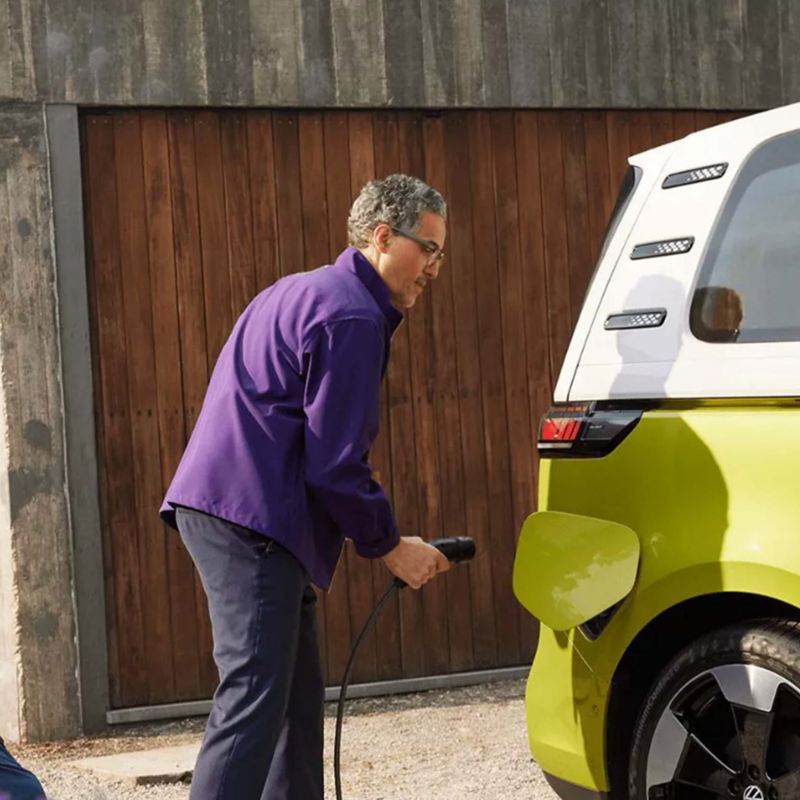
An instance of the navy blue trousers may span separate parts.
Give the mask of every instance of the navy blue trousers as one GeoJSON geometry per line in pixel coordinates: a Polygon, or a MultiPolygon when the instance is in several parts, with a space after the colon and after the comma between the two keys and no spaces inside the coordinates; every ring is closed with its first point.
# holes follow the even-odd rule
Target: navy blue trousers
{"type": "Polygon", "coordinates": [[[45,794],[37,778],[30,772],[22,767],[10,754],[0,738],[0,800],[44,800],[45,794]]]}
{"type": "Polygon", "coordinates": [[[180,534],[198,570],[208,601],[214,644],[214,658],[220,677],[192,781],[190,800],[323,800],[323,715],[324,687],[316,634],[315,595],[305,570],[293,556],[276,542],[241,526],[189,509],[178,508],[176,518],[180,534]]]}

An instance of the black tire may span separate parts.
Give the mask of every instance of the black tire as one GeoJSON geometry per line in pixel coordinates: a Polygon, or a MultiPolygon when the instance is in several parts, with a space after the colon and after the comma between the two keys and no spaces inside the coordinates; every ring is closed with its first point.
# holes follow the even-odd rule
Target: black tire
{"type": "Polygon", "coordinates": [[[634,727],[627,785],[630,800],[712,800],[716,798],[747,800],[800,800],[800,622],[787,620],[756,620],[727,627],[696,640],[673,658],[655,681],[634,727]]]}

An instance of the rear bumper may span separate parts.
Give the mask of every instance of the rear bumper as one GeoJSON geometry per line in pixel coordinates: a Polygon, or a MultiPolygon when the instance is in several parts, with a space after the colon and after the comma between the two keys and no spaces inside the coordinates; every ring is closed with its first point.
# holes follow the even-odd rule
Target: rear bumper
{"type": "Polygon", "coordinates": [[[609,791],[604,751],[605,719],[608,697],[607,683],[594,671],[592,660],[597,643],[587,643],[579,632],[557,633],[542,624],[538,648],[526,687],[526,704],[527,730],[531,752],[543,771],[563,782],[600,793],[609,791]],[[575,651],[574,640],[577,636],[582,653],[575,651]]]}

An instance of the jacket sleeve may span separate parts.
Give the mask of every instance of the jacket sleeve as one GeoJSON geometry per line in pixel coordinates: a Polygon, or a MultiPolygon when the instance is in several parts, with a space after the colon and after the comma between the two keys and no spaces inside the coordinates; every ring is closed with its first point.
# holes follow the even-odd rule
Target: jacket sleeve
{"type": "Polygon", "coordinates": [[[332,518],[342,533],[352,540],[359,555],[369,558],[381,557],[395,547],[400,538],[390,504],[381,487],[373,478],[367,455],[378,431],[380,383],[385,355],[384,336],[375,323],[367,319],[354,318],[332,322],[317,328],[308,347],[304,402],[305,420],[305,463],[307,488],[332,518]]]}

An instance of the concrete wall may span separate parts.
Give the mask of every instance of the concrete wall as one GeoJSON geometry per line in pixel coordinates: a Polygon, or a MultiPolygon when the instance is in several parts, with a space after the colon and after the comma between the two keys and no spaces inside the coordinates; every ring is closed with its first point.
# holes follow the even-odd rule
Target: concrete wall
{"type": "Polygon", "coordinates": [[[71,566],[72,562],[65,465],[64,423],[49,168],[43,106],[6,105],[0,108],[0,411],[0,444],[0,631],[0,734],[10,738],[39,739],[75,734],[79,728],[79,704],[71,566]]]}
{"type": "Polygon", "coordinates": [[[359,106],[612,107],[758,109],[800,100],[800,53],[793,38],[800,22],[798,0],[115,0],[0,0],[0,97],[28,101],[139,105],[359,106]]]}

